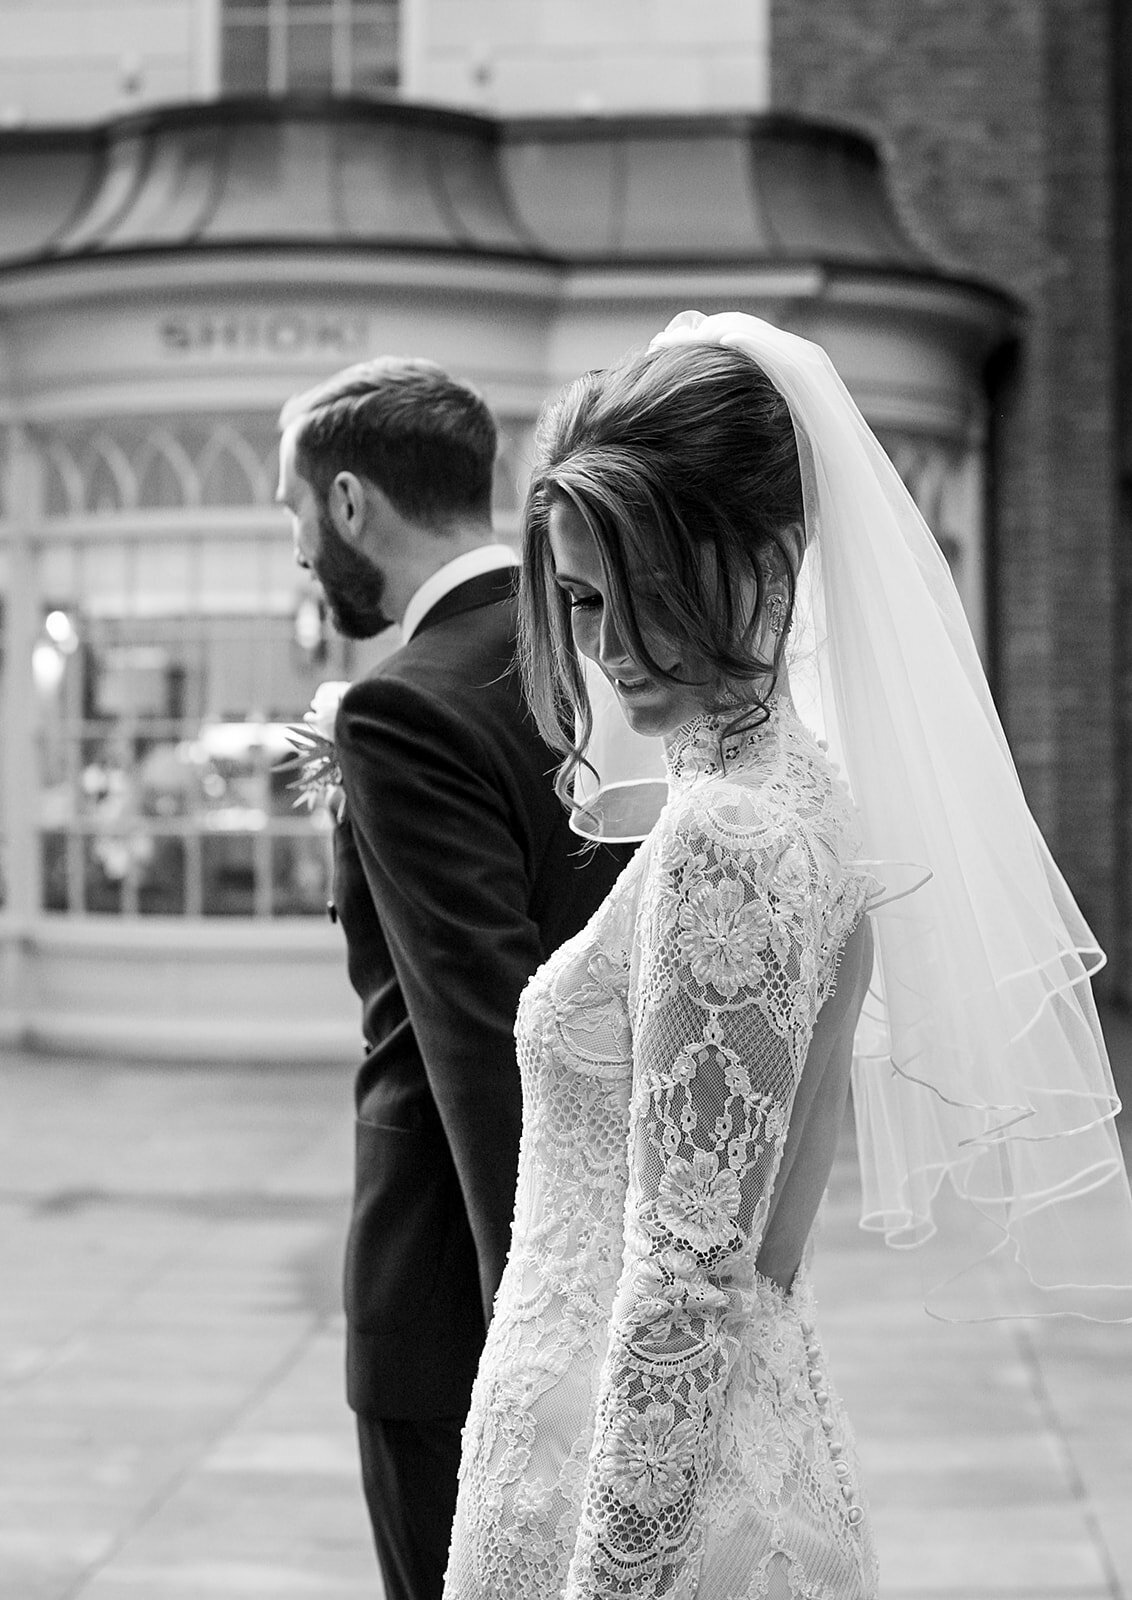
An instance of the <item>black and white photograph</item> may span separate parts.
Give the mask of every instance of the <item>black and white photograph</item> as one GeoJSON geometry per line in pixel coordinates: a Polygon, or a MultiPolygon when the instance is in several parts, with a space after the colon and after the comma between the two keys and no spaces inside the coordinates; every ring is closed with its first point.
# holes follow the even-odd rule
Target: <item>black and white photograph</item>
{"type": "Polygon", "coordinates": [[[0,0],[0,1600],[1132,1600],[1132,307],[1132,8],[1105,0],[0,0]]]}

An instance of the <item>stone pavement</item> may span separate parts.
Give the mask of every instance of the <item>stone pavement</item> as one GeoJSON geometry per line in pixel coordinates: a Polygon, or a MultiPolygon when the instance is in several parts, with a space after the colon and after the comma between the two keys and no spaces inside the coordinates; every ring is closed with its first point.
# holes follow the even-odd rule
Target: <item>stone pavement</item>
{"type": "MultiPolygon", "coordinates": [[[[352,1140],[348,1070],[126,1066],[0,1055],[0,1600],[380,1600],[342,1391],[342,1326],[338,1285],[352,1140]]],[[[1132,1330],[1075,1323],[952,1327],[933,1322],[899,1296],[890,1253],[856,1228],[856,1163],[848,1130],[837,1163],[817,1271],[825,1345],[857,1427],[881,1551],[885,1600],[1132,1600],[1132,1330]]],[[[1107,1025],[1119,1076],[1132,1092],[1132,1023],[1115,1017],[1107,1025]]]]}

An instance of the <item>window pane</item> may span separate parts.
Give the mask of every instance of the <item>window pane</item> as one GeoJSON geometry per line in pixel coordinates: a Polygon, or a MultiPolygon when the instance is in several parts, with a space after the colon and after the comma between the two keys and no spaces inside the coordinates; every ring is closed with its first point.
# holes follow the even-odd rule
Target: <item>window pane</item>
{"type": "Polygon", "coordinates": [[[82,841],[83,891],[86,911],[97,914],[116,914],[121,912],[124,886],[143,855],[149,856],[153,842],[143,835],[119,834],[106,834],[84,837],[82,841]]]}
{"type": "Polygon", "coordinates": [[[143,507],[168,508],[181,507],[188,503],[186,478],[179,464],[171,455],[156,447],[144,457],[139,476],[138,491],[138,504],[143,507]]]}
{"type": "Polygon", "coordinates": [[[134,780],[134,741],[109,728],[106,733],[99,732],[80,741],[81,762],[78,803],[74,811],[83,817],[94,819],[109,831],[136,812],[136,798],[134,780]]]}
{"type": "Polygon", "coordinates": [[[186,909],[185,900],[186,873],[185,860],[185,841],[180,838],[156,835],[152,837],[153,852],[139,872],[137,890],[137,907],[140,914],[167,915],[183,915],[186,909]]]}
{"type": "Polygon", "coordinates": [[[323,912],[330,897],[330,839],[328,834],[278,836],[273,842],[272,877],[272,911],[274,915],[292,915],[323,912]]]}
{"type": "Polygon", "coordinates": [[[255,841],[251,835],[234,833],[204,836],[201,841],[202,861],[202,910],[205,915],[253,916],[255,909],[255,841]]]}
{"type": "Polygon", "coordinates": [[[332,89],[332,31],[329,21],[312,22],[291,22],[288,28],[287,44],[286,84],[291,91],[319,91],[332,89]]]}
{"type": "Polygon", "coordinates": [[[160,645],[118,645],[108,647],[93,656],[94,678],[92,711],[95,716],[123,720],[168,717],[171,713],[176,680],[169,652],[160,645]]]}
{"type": "Polygon", "coordinates": [[[154,738],[138,738],[136,748],[135,786],[138,813],[145,818],[170,822],[196,813],[200,806],[200,769],[193,763],[191,745],[179,736],[154,738]]]}
{"type": "Polygon", "coordinates": [[[41,841],[41,867],[42,901],[44,909],[48,911],[64,912],[68,910],[68,885],[66,839],[66,834],[53,832],[43,834],[41,841]]]}
{"type": "Polygon", "coordinates": [[[297,627],[296,606],[311,594],[292,570],[286,538],[276,532],[144,541],[132,537],[78,542],[59,537],[41,551],[42,618],[36,649],[39,858],[42,904],[55,914],[210,916],[324,915],[329,894],[326,820],[294,809],[293,770],[275,770],[291,752],[282,724],[299,721],[320,681],[355,676],[355,648],[297,627]]]}
{"type": "Polygon", "coordinates": [[[390,6],[354,14],[351,31],[352,88],[357,91],[385,90],[396,87],[398,80],[398,33],[396,7],[390,6]]]}
{"type": "Polygon", "coordinates": [[[233,94],[266,92],[269,85],[269,42],[267,25],[262,23],[242,24],[225,24],[222,35],[221,85],[224,92],[233,94]]]}

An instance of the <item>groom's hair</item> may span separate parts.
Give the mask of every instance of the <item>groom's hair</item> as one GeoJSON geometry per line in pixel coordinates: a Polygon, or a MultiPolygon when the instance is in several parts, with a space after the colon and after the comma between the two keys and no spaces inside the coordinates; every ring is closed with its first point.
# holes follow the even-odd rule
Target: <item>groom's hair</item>
{"type": "Polygon", "coordinates": [[[465,518],[490,523],[497,428],[484,399],[470,386],[452,378],[439,365],[421,358],[384,357],[350,366],[322,383],[289,399],[279,416],[281,430],[295,424],[295,467],[325,505],[335,475],[348,470],[376,485],[401,515],[414,522],[438,527],[465,518]]]}

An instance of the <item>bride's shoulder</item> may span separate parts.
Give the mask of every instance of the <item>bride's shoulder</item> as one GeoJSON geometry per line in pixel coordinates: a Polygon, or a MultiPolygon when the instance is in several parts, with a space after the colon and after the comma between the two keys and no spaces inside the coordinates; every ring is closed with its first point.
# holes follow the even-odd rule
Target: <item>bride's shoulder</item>
{"type": "Polygon", "coordinates": [[[749,868],[761,858],[773,858],[796,832],[794,816],[760,785],[745,781],[742,776],[720,775],[680,793],[670,801],[658,829],[654,852],[657,863],[669,871],[676,867],[726,870],[728,865],[749,868]]]}
{"type": "Polygon", "coordinates": [[[671,798],[654,842],[654,860],[667,873],[741,873],[746,876],[780,872],[783,861],[788,861],[792,879],[801,874],[803,861],[809,864],[807,874],[816,887],[826,879],[837,878],[860,851],[857,815],[847,789],[826,761],[816,760],[801,773],[791,771],[789,764],[774,774],[738,771],[718,775],[671,798]]]}

